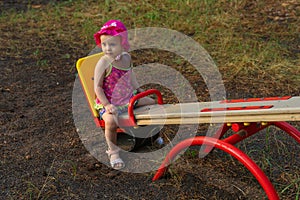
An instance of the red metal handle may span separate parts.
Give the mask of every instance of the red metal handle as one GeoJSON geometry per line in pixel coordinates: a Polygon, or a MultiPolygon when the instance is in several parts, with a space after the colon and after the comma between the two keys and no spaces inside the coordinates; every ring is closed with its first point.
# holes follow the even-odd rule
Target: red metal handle
{"type": "Polygon", "coordinates": [[[132,98],[130,100],[128,108],[128,114],[130,122],[133,126],[136,126],[136,120],[134,114],[134,105],[137,100],[150,95],[153,94],[155,94],[157,97],[157,103],[161,105],[163,104],[163,101],[162,96],[159,90],[155,89],[151,89],[144,91],[140,93],[139,93],[132,98]]]}

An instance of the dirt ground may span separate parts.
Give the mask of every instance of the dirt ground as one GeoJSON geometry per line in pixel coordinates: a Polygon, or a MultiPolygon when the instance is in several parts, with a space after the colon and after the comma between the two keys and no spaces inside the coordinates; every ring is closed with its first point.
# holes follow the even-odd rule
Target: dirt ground
{"type": "MultiPolygon", "coordinates": [[[[219,151],[215,151],[203,159],[198,158],[191,153],[183,156],[174,163],[166,176],[157,182],[151,182],[154,172],[140,173],[136,174],[124,172],[118,172],[101,163],[91,156],[82,143],[73,122],[72,109],[72,92],[76,76],[75,63],[77,59],[85,55],[88,49],[81,49],[59,40],[54,39],[50,42],[54,49],[46,48],[44,55],[48,55],[49,62],[47,67],[37,67],[37,63],[32,57],[28,56],[28,52],[33,51],[35,45],[39,45],[45,41],[35,41],[21,34],[10,35],[6,33],[16,30],[12,27],[6,27],[6,30],[1,30],[1,38],[9,40],[19,39],[29,46],[18,55],[9,54],[11,48],[1,45],[0,67],[1,71],[0,82],[0,125],[0,147],[1,151],[0,170],[0,199],[266,199],[265,193],[254,177],[239,163],[232,158],[219,151]],[[60,56],[64,52],[68,52],[71,56],[65,59],[60,56]]],[[[272,128],[267,131],[263,131],[249,140],[238,145],[241,149],[249,152],[250,156],[260,165],[276,188],[282,199],[294,199],[299,192],[299,144],[278,129],[272,128]]],[[[19,10],[26,10],[27,6],[23,1],[7,1],[1,5],[3,9],[15,6],[19,10]]],[[[238,82],[226,83],[228,89],[237,87],[238,82]]],[[[297,89],[291,89],[290,94],[299,94],[297,89]]],[[[167,127],[165,131],[172,131],[175,127],[167,127]]],[[[38,5],[44,1],[36,1],[38,5]]]]}

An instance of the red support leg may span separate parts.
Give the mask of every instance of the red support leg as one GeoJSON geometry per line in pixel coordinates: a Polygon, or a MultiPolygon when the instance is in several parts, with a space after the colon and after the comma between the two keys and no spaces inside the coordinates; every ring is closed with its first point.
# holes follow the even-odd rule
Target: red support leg
{"type": "Polygon", "coordinates": [[[286,122],[273,122],[273,126],[274,125],[279,128],[286,132],[291,136],[299,143],[300,143],[300,131],[298,130],[294,127],[288,123],[286,122]]]}
{"type": "Polygon", "coordinates": [[[248,126],[243,127],[243,129],[239,131],[239,132],[232,135],[224,139],[222,140],[230,144],[235,144],[251,136],[265,128],[269,126],[269,124],[267,125],[263,125],[259,123],[252,123],[248,126]]]}
{"type": "Polygon", "coordinates": [[[191,138],[187,139],[179,143],[174,147],[170,151],[152,179],[153,181],[157,180],[164,174],[174,158],[184,149],[190,146],[209,145],[224,151],[224,152],[228,153],[234,157],[244,165],[255,177],[261,185],[265,191],[269,199],[274,200],[278,200],[279,196],[271,183],[262,170],[258,167],[254,161],[250,159],[247,155],[237,148],[232,145],[220,140],[214,138],[210,138],[202,136],[197,136],[199,137],[191,138]]]}

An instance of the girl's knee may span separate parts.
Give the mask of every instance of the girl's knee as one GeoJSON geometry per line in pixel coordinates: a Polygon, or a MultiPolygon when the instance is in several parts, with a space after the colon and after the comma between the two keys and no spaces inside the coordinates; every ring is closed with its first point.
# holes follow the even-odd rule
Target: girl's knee
{"type": "Polygon", "coordinates": [[[117,118],[113,116],[115,115],[109,114],[104,114],[107,116],[103,117],[105,124],[105,128],[112,129],[116,129],[118,127],[116,119],[117,118]]]}

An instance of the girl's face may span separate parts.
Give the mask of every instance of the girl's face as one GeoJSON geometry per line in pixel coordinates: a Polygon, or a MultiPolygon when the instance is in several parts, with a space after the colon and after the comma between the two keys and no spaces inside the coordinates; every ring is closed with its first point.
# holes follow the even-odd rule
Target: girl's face
{"type": "Polygon", "coordinates": [[[123,52],[123,49],[121,43],[121,37],[119,36],[115,36],[103,35],[100,37],[101,41],[102,50],[105,54],[106,55],[111,58],[114,59],[123,52]]]}

